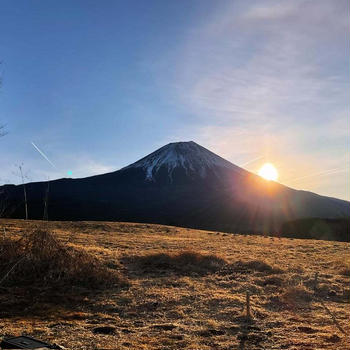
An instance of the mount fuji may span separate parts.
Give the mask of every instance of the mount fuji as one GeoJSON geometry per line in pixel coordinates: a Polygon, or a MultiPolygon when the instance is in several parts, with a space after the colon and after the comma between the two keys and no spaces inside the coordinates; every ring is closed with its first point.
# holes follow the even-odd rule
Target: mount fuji
{"type": "Polygon", "coordinates": [[[138,161],[124,168],[125,169],[138,168],[143,169],[146,173],[146,179],[157,181],[156,176],[160,169],[168,170],[167,171],[169,178],[172,182],[172,176],[174,172],[185,171],[186,175],[193,178],[199,175],[202,179],[206,177],[211,173],[216,173],[218,170],[223,168],[230,169],[243,174],[244,170],[238,167],[201,146],[192,141],[188,142],[179,142],[166,145],[138,161]]]}
{"type": "MultiPolygon", "coordinates": [[[[132,164],[114,172],[80,179],[62,179],[50,181],[49,192],[48,213],[50,220],[94,220],[125,221],[155,223],[229,232],[254,233],[278,233],[284,223],[303,218],[322,218],[333,219],[350,217],[350,203],[339,199],[322,196],[309,192],[292,189],[276,182],[266,180],[233,164],[194,142],[170,143],[132,164]]],[[[24,218],[23,187],[14,185],[5,185],[0,188],[0,202],[6,203],[5,217],[24,218]]],[[[30,220],[43,218],[44,205],[43,201],[47,188],[47,182],[26,183],[29,215],[30,220]]]]}

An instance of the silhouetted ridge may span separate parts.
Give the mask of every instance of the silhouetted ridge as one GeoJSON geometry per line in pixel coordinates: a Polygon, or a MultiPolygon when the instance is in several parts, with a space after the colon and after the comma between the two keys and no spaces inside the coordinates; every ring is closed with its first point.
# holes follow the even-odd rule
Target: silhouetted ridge
{"type": "MultiPolygon", "coordinates": [[[[237,166],[192,141],[170,143],[132,164],[115,172],[79,179],[61,179],[50,182],[48,214],[50,220],[93,220],[145,222],[230,232],[283,234],[281,227],[283,223],[310,217],[333,219],[350,217],[350,203],[338,199],[321,196],[310,192],[294,190],[276,182],[268,181],[237,166]]],[[[5,217],[24,218],[23,187],[9,185],[0,187],[0,199],[5,217]]],[[[46,182],[26,184],[29,215],[29,219],[42,219],[44,211],[44,202],[47,186],[46,182]]],[[[292,225],[299,237],[309,237],[309,231],[303,231],[305,225],[292,225]]],[[[337,240],[337,226],[334,226],[332,237],[337,240]]]]}

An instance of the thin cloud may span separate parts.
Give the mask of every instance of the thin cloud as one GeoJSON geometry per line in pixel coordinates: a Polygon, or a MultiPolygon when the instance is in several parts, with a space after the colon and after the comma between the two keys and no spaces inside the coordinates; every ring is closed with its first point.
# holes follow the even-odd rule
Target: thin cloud
{"type": "MultiPolygon", "coordinates": [[[[196,139],[237,164],[243,164],[253,158],[264,156],[270,161],[281,164],[286,174],[280,177],[281,181],[303,174],[321,173],[322,169],[344,168],[343,160],[349,153],[346,141],[350,135],[347,117],[349,107],[348,64],[349,49],[348,44],[349,25],[348,20],[349,5],[347,1],[332,2],[324,0],[315,2],[298,0],[291,2],[257,1],[236,1],[220,8],[189,34],[178,63],[175,86],[181,86],[177,93],[180,104],[185,104],[197,120],[198,127],[192,129],[196,139]]],[[[350,197],[344,188],[349,188],[349,179],[343,175],[343,192],[335,195],[350,197]]]]}
{"type": "Polygon", "coordinates": [[[349,169],[347,168],[338,168],[334,169],[326,170],[324,171],[315,173],[297,178],[296,178],[289,180],[288,179],[288,183],[294,183],[299,182],[303,180],[315,177],[320,177],[341,173],[349,171],[349,169]]]}
{"type": "Polygon", "coordinates": [[[255,162],[261,159],[264,159],[264,157],[260,156],[258,157],[257,157],[246,162],[242,164],[241,163],[241,167],[243,167],[255,162]]]}

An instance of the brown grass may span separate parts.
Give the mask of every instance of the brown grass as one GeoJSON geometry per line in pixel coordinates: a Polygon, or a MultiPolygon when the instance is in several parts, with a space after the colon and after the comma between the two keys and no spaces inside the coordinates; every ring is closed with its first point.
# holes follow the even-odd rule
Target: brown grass
{"type": "Polygon", "coordinates": [[[290,286],[285,289],[281,296],[281,301],[287,305],[289,307],[293,309],[304,308],[313,300],[313,293],[305,287],[303,286],[290,286]]]}
{"type": "Polygon", "coordinates": [[[126,257],[123,259],[127,264],[139,269],[144,273],[154,273],[159,274],[168,271],[184,275],[190,275],[194,273],[202,275],[215,272],[219,270],[228,263],[225,260],[215,255],[208,255],[193,251],[184,251],[177,253],[164,253],[152,254],[140,256],[136,255],[137,256],[126,257]]]}
{"type": "Polygon", "coordinates": [[[280,268],[273,266],[262,260],[250,260],[248,261],[238,261],[233,264],[232,265],[233,270],[236,271],[242,271],[240,272],[249,271],[247,272],[252,271],[260,272],[268,274],[278,274],[284,272],[280,268]]]}
{"type": "Polygon", "coordinates": [[[340,260],[336,260],[333,264],[337,273],[344,276],[350,276],[350,257],[347,257],[347,259],[340,260]]]}
{"type": "MultiPolygon", "coordinates": [[[[23,238],[23,232],[40,228],[52,232],[56,242],[75,257],[78,251],[89,256],[84,273],[90,274],[88,266],[95,263],[104,271],[118,277],[117,282],[98,289],[83,287],[90,284],[80,280],[81,273],[72,274],[74,280],[56,274],[63,262],[45,265],[51,273],[41,268],[34,273],[29,268],[27,277],[20,271],[13,271],[7,285],[0,285],[0,339],[7,334],[19,335],[24,333],[50,343],[57,343],[69,349],[91,350],[104,349],[182,350],[241,349],[350,349],[348,337],[340,331],[334,320],[350,335],[349,276],[342,273],[350,253],[350,243],[234,235],[226,235],[168,226],[134,223],[90,222],[40,222],[16,220],[1,220],[0,234],[5,226],[7,242],[10,246],[23,238]],[[253,320],[249,323],[245,320],[246,291],[250,292],[250,303],[253,320]],[[97,330],[112,326],[114,334],[102,334],[97,330]],[[129,288],[120,288],[119,279],[128,279],[129,288]],[[44,294],[51,284],[64,287],[51,289],[51,293],[44,294]],[[21,277],[22,282],[16,286],[16,276],[21,277]],[[35,288],[29,284],[35,281],[35,288]]],[[[23,246],[19,253],[10,256],[14,263],[26,250],[23,246]]],[[[4,243],[1,255],[14,250],[4,243]]],[[[10,262],[5,258],[0,261],[1,269],[10,262]]],[[[7,265],[1,274],[6,273],[11,266],[7,265]]],[[[55,254],[56,249],[42,256],[55,254]]]]}
{"type": "Polygon", "coordinates": [[[282,278],[278,276],[274,275],[275,276],[269,276],[260,280],[257,280],[256,284],[263,286],[276,286],[280,287],[285,286],[285,280],[282,278]]]}
{"type": "Polygon", "coordinates": [[[22,238],[16,240],[10,239],[4,239],[0,240],[0,278],[3,286],[30,286],[37,285],[48,286],[54,288],[61,286],[67,288],[74,286],[81,286],[91,288],[100,288],[112,285],[121,281],[117,273],[109,269],[98,259],[92,255],[80,249],[76,249],[68,246],[62,243],[51,233],[45,230],[38,229],[24,234],[22,238]]]}

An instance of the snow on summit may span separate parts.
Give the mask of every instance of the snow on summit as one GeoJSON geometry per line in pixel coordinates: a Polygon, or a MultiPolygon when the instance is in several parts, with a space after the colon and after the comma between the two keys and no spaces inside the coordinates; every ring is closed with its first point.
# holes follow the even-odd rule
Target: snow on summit
{"type": "Polygon", "coordinates": [[[187,142],[182,142],[170,143],[162,147],[154,152],[125,168],[133,168],[131,167],[142,168],[146,173],[146,179],[152,180],[154,175],[158,172],[161,167],[166,167],[171,178],[174,169],[180,167],[184,169],[186,173],[193,172],[198,174],[202,177],[206,176],[209,169],[215,171],[218,167],[223,168],[229,168],[238,171],[242,171],[242,169],[192,141],[187,142]]]}

